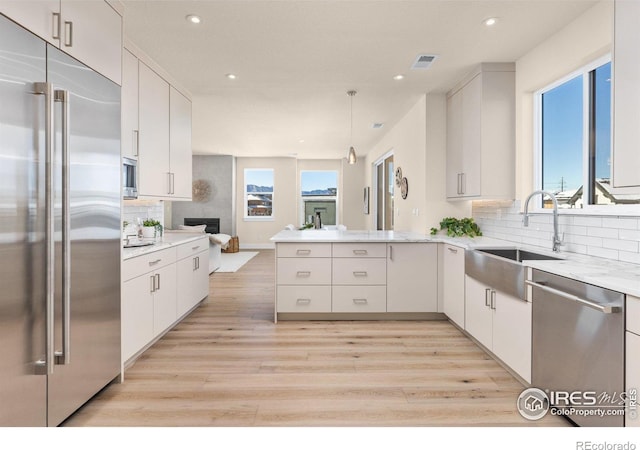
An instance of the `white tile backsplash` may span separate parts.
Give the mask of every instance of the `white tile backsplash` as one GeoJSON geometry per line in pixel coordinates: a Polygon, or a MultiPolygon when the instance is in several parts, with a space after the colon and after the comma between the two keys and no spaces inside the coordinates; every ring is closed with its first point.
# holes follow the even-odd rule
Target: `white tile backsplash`
{"type": "Polygon", "coordinates": [[[126,221],[130,224],[136,224],[136,219],[141,218],[142,220],[149,219],[153,219],[159,221],[164,227],[164,202],[160,201],[126,200],[123,206],[122,220],[126,221]]]}
{"type": "MultiPolygon", "coordinates": [[[[635,217],[567,215],[561,213],[558,220],[560,237],[565,239],[561,250],[576,253],[635,263],[640,263],[640,218],[635,217]]],[[[551,214],[530,215],[528,228],[523,226],[522,215],[519,201],[509,202],[473,202],[473,217],[485,236],[523,244],[537,246],[552,249],[553,219],[551,214]]]]}

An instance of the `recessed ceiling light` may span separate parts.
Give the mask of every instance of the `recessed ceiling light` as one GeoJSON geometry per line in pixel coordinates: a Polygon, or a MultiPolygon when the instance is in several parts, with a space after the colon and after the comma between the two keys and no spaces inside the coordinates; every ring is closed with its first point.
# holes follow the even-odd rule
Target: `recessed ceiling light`
{"type": "Polygon", "coordinates": [[[201,23],[201,19],[199,16],[195,15],[187,15],[186,18],[187,21],[194,24],[198,24],[201,23]]]}
{"type": "Polygon", "coordinates": [[[298,142],[302,144],[303,143],[306,141],[303,139],[299,139],[299,141],[298,142]]]}
{"type": "Polygon", "coordinates": [[[494,25],[498,22],[498,18],[494,17],[489,17],[491,18],[488,18],[483,21],[484,25],[488,26],[492,26],[494,25]]]}
{"type": "Polygon", "coordinates": [[[233,80],[234,80],[238,77],[234,74],[232,73],[228,73],[225,75],[228,79],[233,80]]]}
{"type": "Polygon", "coordinates": [[[385,125],[382,123],[373,123],[372,126],[373,129],[379,129],[383,127],[385,125]]]}
{"type": "Polygon", "coordinates": [[[399,81],[404,79],[404,75],[400,74],[398,74],[393,77],[394,80],[399,81]]]}

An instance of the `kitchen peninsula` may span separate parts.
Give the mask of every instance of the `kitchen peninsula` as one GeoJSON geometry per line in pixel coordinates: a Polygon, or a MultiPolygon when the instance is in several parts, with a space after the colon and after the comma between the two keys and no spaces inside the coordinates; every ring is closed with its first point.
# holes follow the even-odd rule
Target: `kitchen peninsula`
{"type": "Polygon", "coordinates": [[[284,230],[271,238],[276,248],[276,285],[275,320],[308,319],[347,320],[406,320],[445,319],[438,301],[438,244],[424,234],[390,231],[284,230]]]}

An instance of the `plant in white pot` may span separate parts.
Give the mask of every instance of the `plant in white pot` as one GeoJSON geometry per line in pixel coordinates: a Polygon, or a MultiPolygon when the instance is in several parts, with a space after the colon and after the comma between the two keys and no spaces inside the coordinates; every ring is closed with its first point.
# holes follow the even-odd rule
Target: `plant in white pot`
{"type": "Polygon", "coordinates": [[[158,236],[162,236],[162,226],[159,221],[152,219],[147,219],[143,221],[142,234],[143,238],[155,238],[158,236]]]}

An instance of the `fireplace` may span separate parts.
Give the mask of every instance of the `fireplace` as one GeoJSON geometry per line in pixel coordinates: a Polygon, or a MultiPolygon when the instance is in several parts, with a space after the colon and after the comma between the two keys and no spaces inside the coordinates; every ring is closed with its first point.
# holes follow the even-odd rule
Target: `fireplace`
{"type": "Polygon", "coordinates": [[[202,225],[206,225],[205,232],[211,234],[216,234],[220,233],[220,218],[184,218],[184,225],[191,226],[202,225]]]}

